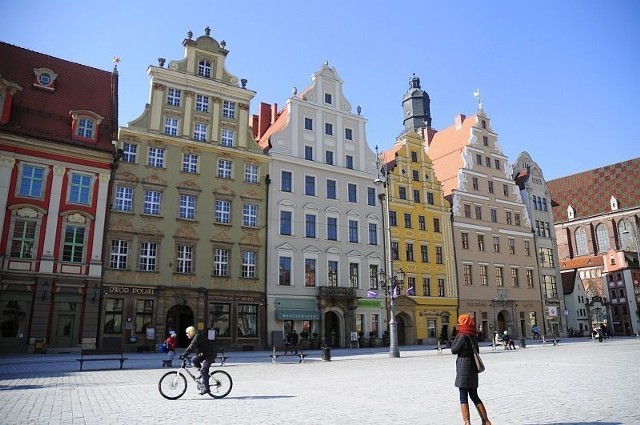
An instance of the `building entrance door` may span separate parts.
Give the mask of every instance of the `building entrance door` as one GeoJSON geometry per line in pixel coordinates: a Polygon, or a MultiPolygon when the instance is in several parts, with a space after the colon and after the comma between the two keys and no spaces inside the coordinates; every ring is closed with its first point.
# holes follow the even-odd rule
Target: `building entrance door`
{"type": "MultiPolygon", "coordinates": [[[[167,331],[172,330],[176,331],[177,342],[177,346],[184,348],[188,346],[190,342],[185,332],[186,328],[194,325],[193,312],[189,306],[185,305],[175,305],[169,309],[166,317],[167,331]]],[[[169,335],[165,335],[165,338],[169,335]]]]}
{"type": "Polygon", "coordinates": [[[58,314],[56,318],[55,330],[55,334],[52,343],[57,347],[70,347],[74,346],[75,336],[75,316],[71,314],[58,314]]]}
{"type": "Polygon", "coordinates": [[[337,314],[333,312],[326,312],[325,315],[325,335],[326,341],[330,347],[337,348],[342,346],[341,341],[341,334],[340,323],[339,318],[337,314]]]}

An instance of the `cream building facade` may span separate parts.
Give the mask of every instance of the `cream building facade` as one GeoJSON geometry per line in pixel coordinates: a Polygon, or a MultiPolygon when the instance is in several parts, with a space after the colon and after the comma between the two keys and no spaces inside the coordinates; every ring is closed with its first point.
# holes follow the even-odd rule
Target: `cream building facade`
{"type": "Polygon", "coordinates": [[[212,336],[215,330],[218,347],[232,349],[264,349],[266,343],[265,302],[265,262],[266,190],[264,180],[268,173],[268,158],[254,140],[249,127],[250,102],[256,93],[246,88],[247,81],[230,74],[225,67],[227,52],[224,41],[220,43],[210,36],[210,30],[206,27],[205,34],[194,39],[191,31],[183,42],[185,58],[169,61],[167,68],[163,59],[147,69],[151,80],[149,102],[141,116],[120,129],[119,140],[121,160],[115,176],[108,229],[100,337],[104,347],[128,343],[139,349],[151,349],[165,338],[169,330],[177,331],[180,346],[186,346],[185,327],[192,325],[212,336]]]}
{"type": "Polygon", "coordinates": [[[354,334],[383,336],[385,308],[383,299],[366,299],[367,291],[377,285],[378,272],[383,266],[382,213],[374,181],[376,177],[376,157],[368,145],[365,130],[366,121],[358,106],[356,114],[343,92],[343,82],[333,67],[326,63],[313,74],[310,86],[301,93],[295,90],[280,112],[277,107],[263,104],[254,120],[255,135],[271,159],[269,194],[267,304],[267,312],[271,343],[279,345],[286,334],[295,330],[306,339],[319,343],[323,338],[331,347],[351,346],[354,334]]]}

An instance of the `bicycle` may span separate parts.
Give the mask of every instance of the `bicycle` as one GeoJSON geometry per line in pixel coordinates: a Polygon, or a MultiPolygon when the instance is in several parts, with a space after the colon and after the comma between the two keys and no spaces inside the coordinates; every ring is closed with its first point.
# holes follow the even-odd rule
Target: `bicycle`
{"type": "MultiPolygon", "coordinates": [[[[197,389],[201,391],[202,387],[200,376],[192,373],[189,368],[192,364],[191,357],[186,357],[180,360],[183,362],[177,370],[166,373],[159,379],[158,388],[160,393],[165,399],[175,400],[184,395],[187,389],[187,380],[186,375],[190,376],[193,381],[197,384],[197,389]]],[[[214,398],[218,399],[223,398],[229,394],[233,386],[233,382],[231,377],[227,372],[220,370],[212,370],[209,375],[210,391],[209,395],[214,398]]]]}

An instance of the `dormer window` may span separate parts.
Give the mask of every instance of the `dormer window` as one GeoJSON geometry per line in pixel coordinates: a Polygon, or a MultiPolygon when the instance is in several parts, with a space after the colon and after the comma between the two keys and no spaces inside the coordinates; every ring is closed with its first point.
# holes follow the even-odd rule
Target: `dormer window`
{"type": "Polygon", "coordinates": [[[55,90],[55,82],[58,76],[58,75],[51,70],[47,68],[34,68],[34,79],[33,86],[39,88],[52,91],[55,90]]]}
{"type": "Polygon", "coordinates": [[[86,141],[94,143],[97,141],[98,135],[98,127],[104,118],[101,116],[91,111],[83,110],[72,110],[70,113],[72,117],[72,139],[77,140],[86,141]]]}
{"type": "Polygon", "coordinates": [[[567,208],[567,213],[568,219],[572,220],[573,219],[575,218],[575,209],[573,206],[569,205],[567,208]]]}
{"type": "Polygon", "coordinates": [[[612,212],[613,211],[617,211],[619,207],[619,205],[617,200],[613,195],[610,199],[610,204],[612,212]]]}
{"type": "Polygon", "coordinates": [[[0,125],[3,125],[9,122],[12,106],[13,98],[15,93],[22,90],[22,87],[14,82],[3,79],[0,74],[0,125]]]}
{"type": "Polygon", "coordinates": [[[198,75],[202,77],[209,78],[211,77],[212,65],[210,61],[205,59],[204,59],[199,62],[198,69],[198,75]]]}

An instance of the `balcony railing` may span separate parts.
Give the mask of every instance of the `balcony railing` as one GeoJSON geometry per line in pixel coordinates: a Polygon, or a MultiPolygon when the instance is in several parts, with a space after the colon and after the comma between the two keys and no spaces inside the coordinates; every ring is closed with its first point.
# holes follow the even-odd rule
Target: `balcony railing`
{"type": "Polygon", "coordinates": [[[337,287],[321,286],[319,289],[319,296],[322,298],[333,298],[352,299],[356,297],[356,288],[337,287]]]}

